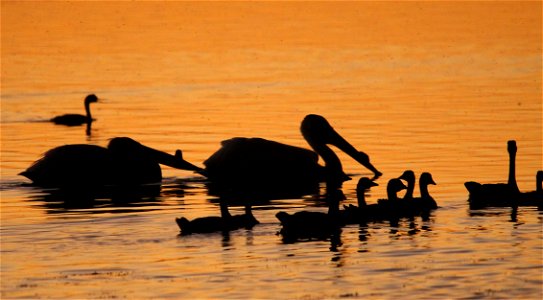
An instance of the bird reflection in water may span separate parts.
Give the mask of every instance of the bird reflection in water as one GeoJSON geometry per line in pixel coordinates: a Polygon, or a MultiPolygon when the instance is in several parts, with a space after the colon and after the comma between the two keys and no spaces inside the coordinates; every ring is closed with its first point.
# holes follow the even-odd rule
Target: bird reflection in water
{"type": "Polygon", "coordinates": [[[163,205],[161,196],[160,198],[161,186],[158,184],[150,184],[148,185],[133,186],[129,188],[114,186],[88,189],[84,188],[44,188],[34,187],[29,200],[38,203],[36,206],[42,208],[48,213],[53,214],[57,214],[73,212],[93,214],[134,212],[155,210],[157,205],[163,205]]]}

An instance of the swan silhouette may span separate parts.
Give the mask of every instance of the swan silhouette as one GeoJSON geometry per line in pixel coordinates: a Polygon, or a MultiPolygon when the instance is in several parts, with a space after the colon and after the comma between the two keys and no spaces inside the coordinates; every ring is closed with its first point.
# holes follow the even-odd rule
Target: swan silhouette
{"type": "Polygon", "coordinates": [[[517,185],[516,178],[515,162],[517,150],[516,141],[515,140],[508,141],[509,167],[508,183],[485,184],[469,181],[464,184],[469,193],[468,201],[470,205],[470,208],[474,209],[492,206],[502,207],[515,206],[541,206],[543,201],[543,197],[537,197],[537,190],[535,194],[527,193],[521,193],[517,185]]]}
{"type": "Polygon", "coordinates": [[[162,178],[160,163],[174,168],[197,171],[202,170],[183,159],[181,151],[177,150],[175,156],[145,146],[130,138],[124,137],[117,137],[110,141],[107,148],[94,145],[77,144],[60,146],[47,151],[42,158],[33,163],[28,169],[19,174],[29,179],[35,184],[40,186],[61,187],[87,186],[124,185],[136,185],[159,182],[162,178]]]}
{"type": "Polygon", "coordinates": [[[76,114],[66,114],[54,117],[50,121],[58,125],[75,126],[86,124],[90,125],[94,120],[91,115],[90,108],[90,103],[94,103],[99,101],[99,98],[95,94],[91,94],[85,97],[84,104],[86,115],[76,114]]]}
{"type": "Polygon", "coordinates": [[[340,182],[351,179],[343,171],[341,162],[338,157],[327,145],[333,145],[339,148],[358,162],[373,172],[376,177],[382,174],[370,163],[369,156],[363,152],[357,150],[336,132],[324,117],[311,114],[305,117],[301,124],[301,132],[313,151],[260,138],[233,138],[222,142],[222,147],[204,162],[205,168],[204,174],[212,181],[224,183],[226,186],[247,185],[257,186],[264,183],[273,186],[281,186],[285,187],[291,185],[300,186],[312,183],[326,181],[336,181],[340,182]],[[318,164],[319,154],[324,161],[324,167],[318,164]]]}
{"type": "Polygon", "coordinates": [[[245,205],[245,213],[240,215],[231,215],[228,210],[227,206],[222,200],[221,205],[221,216],[212,216],[197,218],[191,221],[183,217],[175,219],[177,224],[180,229],[182,235],[187,235],[195,233],[204,233],[227,232],[243,228],[250,229],[260,222],[252,215],[251,205],[245,205]]]}

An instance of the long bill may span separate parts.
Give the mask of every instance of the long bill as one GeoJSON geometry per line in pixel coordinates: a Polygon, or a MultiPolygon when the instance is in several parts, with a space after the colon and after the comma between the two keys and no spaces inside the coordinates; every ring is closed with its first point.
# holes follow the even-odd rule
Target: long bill
{"type": "Polygon", "coordinates": [[[192,171],[202,174],[206,172],[203,169],[194,165],[187,161],[182,158],[182,152],[179,150],[177,150],[175,156],[149,147],[143,146],[154,159],[159,163],[173,168],[192,171]]]}
{"type": "Polygon", "coordinates": [[[359,151],[355,148],[340,135],[336,131],[332,129],[332,132],[330,132],[330,139],[329,143],[337,147],[345,153],[349,155],[359,163],[368,169],[372,171],[375,175],[377,177],[383,174],[377,170],[370,162],[369,157],[365,152],[359,151]]]}

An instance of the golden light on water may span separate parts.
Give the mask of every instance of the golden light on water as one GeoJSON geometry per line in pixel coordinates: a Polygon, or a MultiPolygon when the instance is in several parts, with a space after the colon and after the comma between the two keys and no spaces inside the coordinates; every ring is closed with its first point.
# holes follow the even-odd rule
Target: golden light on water
{"type": "MultiPolygon", "coordinates": [[[[517,181],[522,191],[534,190],[535,171],[542,169],[542,55],[541,2],[353,2],[343,3],[255,2],[26,2],[2,1],[1,95],[2,255],[2,298],[31,297],[78,298],[120,297],[229,298],[312,297],[316,298],[361,297],[387,298],[423,294],[433,298],[467,297],[538,298],[541,294],[541,213],[534,209],[520,210],[518,222],[511,222],[508,210],[498,210],[482,216],[468,214],[464,181],[503,182],[507,179],[506,140],[517,139],[517,181]],[[220,141],[236,136],[257,136],[308,148],[299,131],[300,122],[307,113],[323,114],[349,142],[370,155],[372,161],[384,174],[367,200],[371,203],[386,196],[386,182],[406,169],[431,172],[438,184],[430,189],[441,207],[429,223],[416,221],[414,235],[406,220],[394,235],[387,224],[345,227],[342,233],[343,245],[333,252],[328,241],[283,245],[275,234],[279,227],[275,212],[324,209],[305,198],[280,200],[254,210],[261,223],[252,230],[231,232],[229,240],[217,234],[179,238],[174,218],[183,215],[190,219],[219,213],[205,186],[190,173],[163,167],[165,182],[158,200],[125,206],[99,205],[89,208],[68,207],[45,198],[47,191],[20,186],[24,179],[17,175],[45,151],[62,144],[88,143],[105,146],[113,136],[127,136],[170,153],[182,148],[185,158],[201,166],[203,161],[219,148],[220,141]],[[91,106],[97,120],[88,138],[82,128],[59,127],[42,121],[61,113],[83,113],[82,99],[90,92],[108,100],[91,106]]],[[[355,188],[357,179],[370,173],[341,153],[344,169],[356,179],[345,184],[346,204],[356,202],[355,188]]]]}

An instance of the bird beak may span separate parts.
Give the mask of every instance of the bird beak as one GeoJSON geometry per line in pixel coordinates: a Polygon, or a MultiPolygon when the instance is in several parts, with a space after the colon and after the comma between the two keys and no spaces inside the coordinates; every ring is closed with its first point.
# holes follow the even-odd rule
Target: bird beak
{"type": "Polygon", "coordinates": [[[373,172],[375,175],[373,179],[380,177],[383,174],[380,172],[370,163],[369,156],[363,152],[357,150],[341,136],[334,130],[331,128],[329,143],[337,147],[345,153],[350,156],[362,165],[373,172]]]}
{"type": "Polygon", "coordinates": [[[173,168],[185,170],[194,171],[199,173],[204,172],[204,170],[186,161],[182,158],[182,154],[180,150],[177,150],[175,155],[171,155],[161,151],[144,146],[147,150],[156,161],[160,164],[169,166],[173,168]]]}

